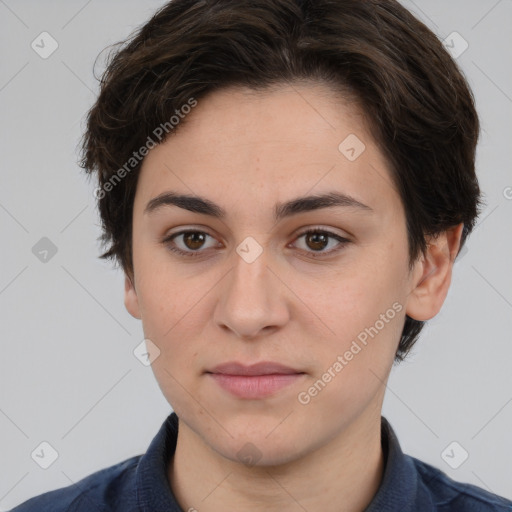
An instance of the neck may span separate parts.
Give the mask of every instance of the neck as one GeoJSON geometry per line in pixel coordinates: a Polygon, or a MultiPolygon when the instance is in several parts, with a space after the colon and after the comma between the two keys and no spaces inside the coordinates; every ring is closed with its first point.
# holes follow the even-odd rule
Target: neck
{"type": "Polygon", "coordinates": [[[181,508],[185,511],[216,512],[235,509],[240,512],[318,510],[326,512],[360,512],[367,507],[379,488],[384,470],[384,457],[381,444],[381,421],[380,412],[370,420],[360,417],[326,444],[303,457],[278,466],[247,466],[223,457],[206,445],[199,436],[180,420],[176,451],[170,462],[168,477],[173,492],[181,508]]]}

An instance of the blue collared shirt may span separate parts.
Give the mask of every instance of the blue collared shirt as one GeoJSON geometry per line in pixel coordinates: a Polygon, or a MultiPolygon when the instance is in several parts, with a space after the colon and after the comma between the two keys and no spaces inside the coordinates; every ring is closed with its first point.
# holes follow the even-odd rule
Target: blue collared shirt
{"type": "MultiPolygon", "coordinates": [[[[172,493],[167,477],[168,464],[175,451],[178,431],[178,416],[173,412],[166,419],[144,455],[136,456],[92,474],[72,485],[36,496],[14,508],[11,512],[183,512],[172,493]]],[[[402,452],[398,439],[386,418],[381,417],[382,444],[385,461],[385,467],[382,482],[377,493],[365,512],[421,512],[434,511],[469,512],[512,511],[512,502],[475,486],[454,481],[438,469],[402,452]]]]}

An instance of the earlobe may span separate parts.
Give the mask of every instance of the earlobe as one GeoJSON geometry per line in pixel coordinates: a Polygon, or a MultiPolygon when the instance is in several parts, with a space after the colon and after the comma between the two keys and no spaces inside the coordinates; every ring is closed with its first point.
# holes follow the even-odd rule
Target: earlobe
{"type": "Polygon", "coordinates": [[[137,294],[133,283],[132,278],[125,274],[125,289],[124,300],[125,306],[128,312],[135,318],[140,319],[140,311],[137,294]]]}
{"type": "Polygon", "coordinates": [[[412,289],[408,295],[406,311],[407,315],[416,320],[425,321],[434,317],[440,310],[446,298],[449,289],[454,261],[458,251],[463,227],[462,223],[430,239],[426,253],[416,264],[411,274],[411,281],[412,289]]]}

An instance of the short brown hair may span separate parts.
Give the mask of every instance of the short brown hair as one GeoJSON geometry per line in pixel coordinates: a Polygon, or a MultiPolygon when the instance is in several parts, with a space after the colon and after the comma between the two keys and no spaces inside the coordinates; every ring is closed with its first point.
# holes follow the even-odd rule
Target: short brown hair
{"type": "MultiPolygon", "coordinates": [[[[132,170],[125,167],[135,150],[144,147],[155,128],[164,124],[193,97],[196,101],[215,90],[232,85],[262,90],[271,86],[305,80],[319,81],[355,98],[369,122],[372,134],[390,164],[393,182],[400,194],[406,215],[410,266],[427,249],[426,239],[460,223],[464,224],[461,247],[480,213],[481,196],[474,165],[479,123],[471,91],[462,73],[437,36],[395,0],[172,0],[155,13],[151,19],[110,54],[107,67],[102,77],[99,97],[89,112],[82,147],[81,166],[89,173],[96,173],[101,193],[97,196],[103,231],[101,239],[107,250],[99,257],[117,259],[129,277],[133,275],[132,250],[132,213],[140,161],[133,161],[132,170]]],[[[395,359],[401,361],[415,342],[424,324],[407,316],[395,359]]],[[[183,119],[168,133],[174,133],[184,123],[183,119]]]]}

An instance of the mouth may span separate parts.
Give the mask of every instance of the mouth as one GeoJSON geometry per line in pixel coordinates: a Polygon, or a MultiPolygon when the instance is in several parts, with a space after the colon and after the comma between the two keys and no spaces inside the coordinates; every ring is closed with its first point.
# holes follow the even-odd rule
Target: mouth
{"type": "Polygon", "coordinates": [[[303,379],[306,373],[301,371],[278,363],[270,362],[262,362],[247,366],[237,362],[229,362],[217,366],[205,373],[219,385],[221,389],[239,398],[248,399],[259,399],[271,396],[275,394],[279,391],[303,379]]]}

